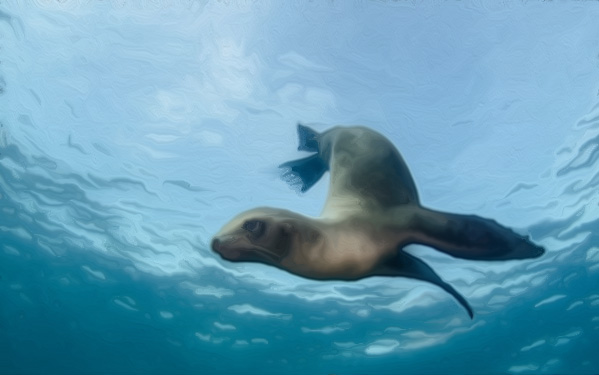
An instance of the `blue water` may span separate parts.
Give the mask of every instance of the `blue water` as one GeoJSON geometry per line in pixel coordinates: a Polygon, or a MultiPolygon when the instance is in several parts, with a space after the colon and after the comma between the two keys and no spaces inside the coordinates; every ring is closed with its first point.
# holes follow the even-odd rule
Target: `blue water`
{"type": "Polygon", "coordinates": [[[0,374],[220,374],[599,373],[599,22],[599,2],[320,1],[91,1],[8,1],[0,1],[0,374]],[[308,215],[319,215],[329,185],[326,177],[305,194],[297,194],[281,181],[276,165],[298,158],[295,124],[300,121],[322,131],[336,124],[364,124],[384,134],[398,147],[411,169],[423,204],[435,209],[490,217],[526,235],[548,250],[541,259],[501,262],[465,261],[422,247],[410,248],[467,298],[476,313],[473,321],[449,295],[433,285],[406,279],[371,278],[354,282],[321,282],[306,280],[263,265],[225,262],[209,250],[210,237],[236,213],[257,206],[281,207],[308,215]]]}

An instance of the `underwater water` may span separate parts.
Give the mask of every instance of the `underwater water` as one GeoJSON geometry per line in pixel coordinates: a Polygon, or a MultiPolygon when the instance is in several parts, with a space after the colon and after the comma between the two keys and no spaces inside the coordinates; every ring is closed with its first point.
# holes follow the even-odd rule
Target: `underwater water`
{"type": "Polygon", "coordinates": [[[216,374],[599,373],[599,23],[599,2],[289,1],[34,1],[0,1],[0,374],[216,374]],[[475,313],[472,321],[451,296],[434,285],[409,279],[375,277],[352,282],[307,280],[266,265],[226,262],[210,250],[211,237],[235,214],[256,206],[279,207],[317,217],[327,194],[328,175],[304,195],[296,193],[281,180],[278,164],[298,158],[296,125],[299,121],[321,131],[337,124],[362,124],[381,132],[397,146],[411,170],[424,205],[440,210],[489,217],[529,237],[547,250],[539,259],[492,262],[461,260],[421,246],[409,247],[468,299],[475,313]]]}

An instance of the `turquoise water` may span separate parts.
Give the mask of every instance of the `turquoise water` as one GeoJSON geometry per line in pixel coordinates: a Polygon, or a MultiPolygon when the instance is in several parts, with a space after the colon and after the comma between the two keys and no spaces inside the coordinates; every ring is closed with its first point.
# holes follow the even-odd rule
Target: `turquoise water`
{"type": "Polygon", "coordinates": [[[0,374],[214,374],[599,373],[599,301],[599,2],[293,1],[21,1],[0,1],[0,374]],[[299,121],[321,131],[337,124],[364,124],[384,134],[398,147],[411,169],[423,203],[438,210],[490,217],[526,235],[548,250],[541,259],[501,262],[465,261],[417,245],[410,248],[467,298],[476,315],[472,321],[452,297],[435,286],[408,279],[369,278],[355,282],[320,282],[303,279],[264,265],[225,262],[208,248],[212,235],[235,214],[256,206],[282,207],[308,215],[319,215],[327,192],[327,176],[306,194],[297,194],[281,180],[277,165],[299,157],[295,126],[299,121]]]}

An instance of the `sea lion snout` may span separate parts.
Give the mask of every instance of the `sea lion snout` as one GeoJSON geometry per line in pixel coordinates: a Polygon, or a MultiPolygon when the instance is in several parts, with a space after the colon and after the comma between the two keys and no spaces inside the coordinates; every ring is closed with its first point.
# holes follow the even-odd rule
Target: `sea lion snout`
{"type": "Polygon", "coordinates": [[[211,247],[213,250],[213,251],[218,252],[218,251],[220,247],[220,240],[217,238],[215,238],[212,240],[211,247]]]}
{"type": "Polygon", "coordinates": [[[212,241],[211,246],[212,250],[218,254],[224,259],[231,261],[237,260],[241,257],[242,253],[241,251],[233,246],[228,246],[224,243],[220,239],[215,237],[212,241]]]}

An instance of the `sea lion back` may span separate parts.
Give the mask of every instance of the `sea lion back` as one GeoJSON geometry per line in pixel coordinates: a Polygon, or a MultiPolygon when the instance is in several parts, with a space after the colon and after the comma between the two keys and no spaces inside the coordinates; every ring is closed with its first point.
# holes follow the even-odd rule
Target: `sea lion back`
{"type": "Polygon", "coordinates": [[[300,143],[299,150],[317,152],[310,157],[286,163],[280,166],[288,169],[286,176],[288,181],[293,182],[301,181],[301,190],[306,192],[327,170],[331,172],[329,193],[322,216],[330,216],[339,211],[356,209],[365,210],[383,210],[400,205],[419,203],[417,189],[407,166],[399,152],[392,143],[379,133],[365,127],[358,126],[350,127],[335,127],[321,134],[303,125],[298,125],[300,143]]]}
{"type": "Polygon", "coordinates": [[[337,197],[341,196],[360,200],[362,206],[384,209],[405,204],[418,204],[419,200],[417,190],[410,172],[400,153],[389,140],[377,132],[365,127],[336,127],[322,134],[322,143],[324,149],[321,153],[330,166],[331,176],[331,184],[329,197],[337,197]]]}

